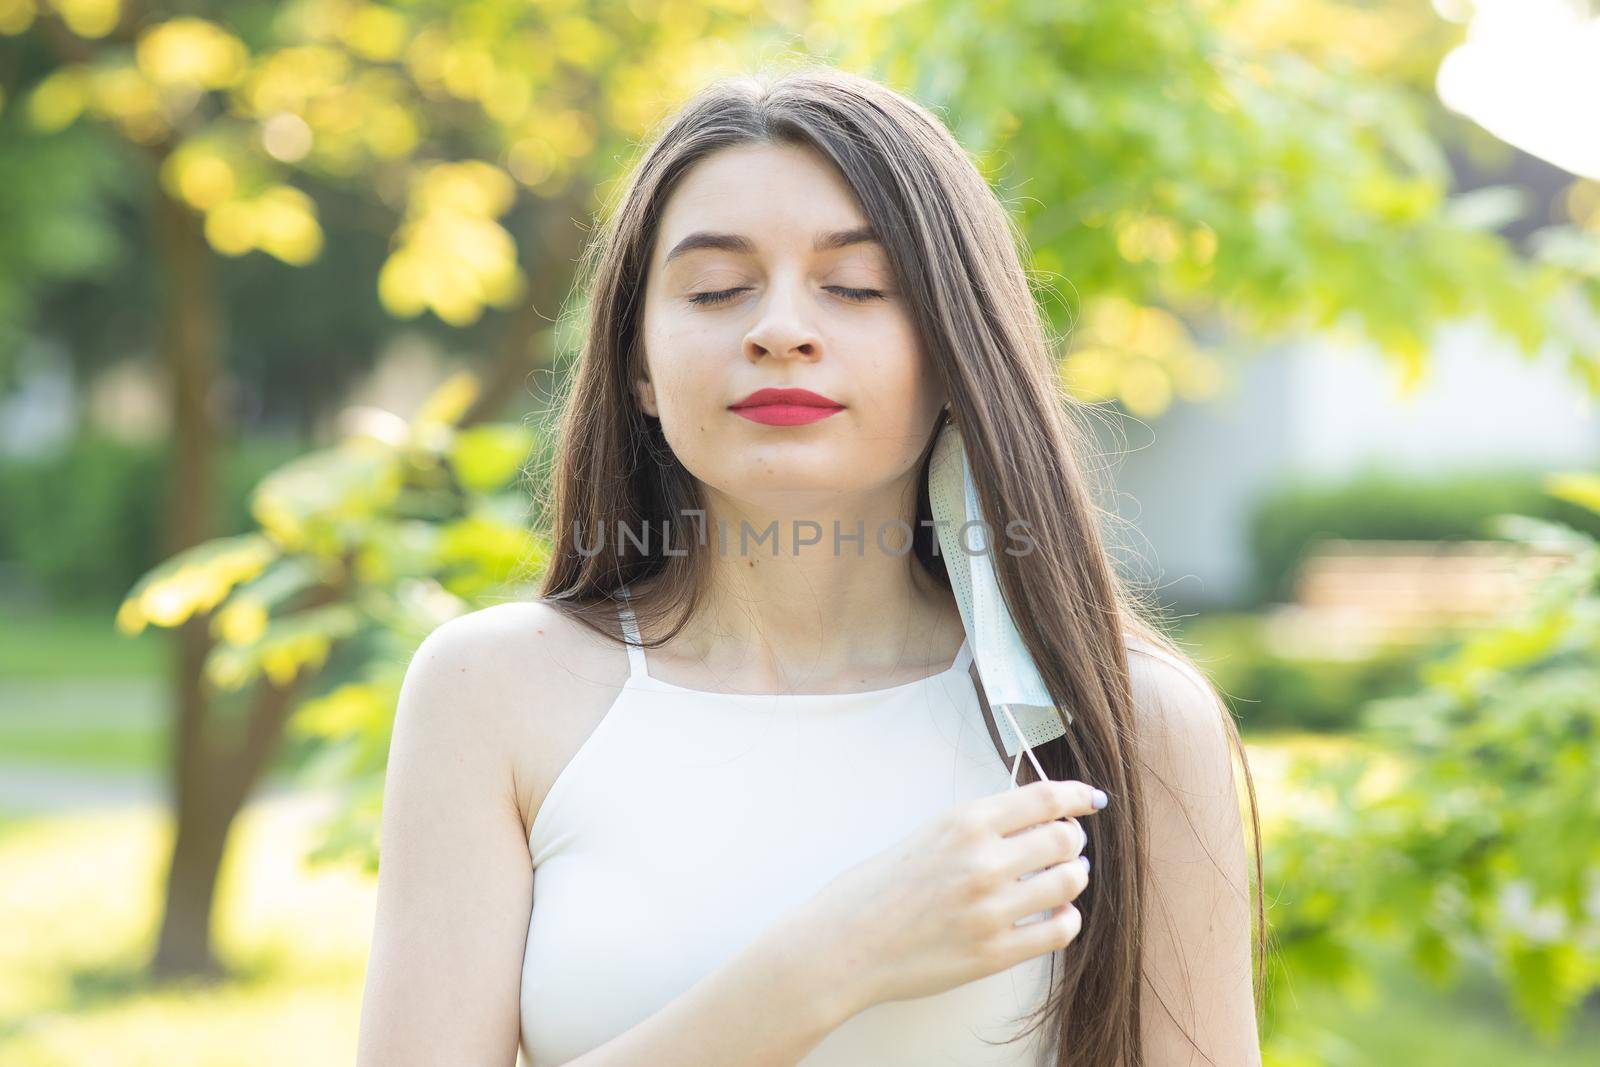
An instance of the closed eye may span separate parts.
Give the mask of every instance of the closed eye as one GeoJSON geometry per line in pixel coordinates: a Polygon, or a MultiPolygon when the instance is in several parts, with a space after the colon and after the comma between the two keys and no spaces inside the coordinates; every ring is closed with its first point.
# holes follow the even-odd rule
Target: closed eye
{"type": "Polygon", "coordinates": [[[873,289],[859,289],[847,287],[828,287],[832,290],[838,292],[850,299],[865,302],[871,300],[883,298],[885,294],[881,291],[873,289]]]}
{"type": "MultiPolygon", "coordinates": [[[[719,304],[731,299],[736,295],[746,290],[742,287],[720,291],[694,294],[689,295],[690,302],[702,306],[719,304]]],[[[881,291],[873,289],[863,289],[840,286],[830,286],[829,290],[838,293],[847,299],[863,303],[883,298],[885,294],[881,291]]]]}
{"type": "Polygon", "coordinates": [[[691,303],[704,306],[716,304],[724,302],[743,290],[737,288],[722,291],[692,294],[688,298],[691,303]]]}

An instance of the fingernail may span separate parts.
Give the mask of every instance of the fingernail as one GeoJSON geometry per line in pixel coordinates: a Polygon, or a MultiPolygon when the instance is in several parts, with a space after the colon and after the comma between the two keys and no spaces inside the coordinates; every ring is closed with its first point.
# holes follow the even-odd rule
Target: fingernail
{"type": "Polygon", "coordinates": [[[1090,867],[1090,857],[1086,854],[1082,854],[1079,858],[1087,871],[1090,867]]]}
{"type": "Polygon", "coordinates": [[[1106,793],[1099,789],[1094,789],[1092,796],[1092,805],[1097,810],[1105,808],[1108,803],[1108,797],[1106,793]]]}

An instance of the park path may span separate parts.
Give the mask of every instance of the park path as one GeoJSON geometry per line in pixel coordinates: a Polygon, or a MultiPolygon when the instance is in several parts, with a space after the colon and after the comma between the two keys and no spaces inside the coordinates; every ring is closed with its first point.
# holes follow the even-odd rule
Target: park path
{"type": "MultiPolygon", "coordinates": [[[[122,748],[164,747],[167,689],[162,677],[131,677],[18,679],[0,678],[0,813],[29,814],[169,805],[169,791],[162,766],[97,766],[85,760],[39,758],[7,750],[7,739],[21,737],[36,745],[42,738],[66,753],[82,748],[72,739],[97,735],[117,738],[122,748]]],[[[251,799],[260,799],[298,790],[270,779],[251,799]]]]}
{"type": "MultiPolygon", "coordinates": [[[[51,766],[0,758],[0,813],[19,815],[57,813],[169,805],[168,784],[158,775],[137,773],[121,770],[97,770],[51,766]]],[[[253,793],[251,802],[303,795],[308,787],[273,781],[267,783],[253,793]]]]}

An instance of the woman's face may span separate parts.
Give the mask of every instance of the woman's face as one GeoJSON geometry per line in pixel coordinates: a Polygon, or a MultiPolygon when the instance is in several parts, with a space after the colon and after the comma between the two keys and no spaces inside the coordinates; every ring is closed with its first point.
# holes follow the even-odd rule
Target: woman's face
{"type": "Polygon", "coordinates": [[[680,462],[712,491],[762,511],[837,513],[883,510],[899,515],[900,497],[887,495],[905,486],[946,398],[925,359],[883,247],[873,237],[850,189],[826,160],[808,148],[764,145],[729,148],[703,160],[684,175],[666,205],[648,268],[642,335],[648,375],[635,383],[642,410],[660,419],[664,435],[680,462]],[[807,389],[837,406],[824,417],[783,404],[734,409],[757,389],[807,389]]]}

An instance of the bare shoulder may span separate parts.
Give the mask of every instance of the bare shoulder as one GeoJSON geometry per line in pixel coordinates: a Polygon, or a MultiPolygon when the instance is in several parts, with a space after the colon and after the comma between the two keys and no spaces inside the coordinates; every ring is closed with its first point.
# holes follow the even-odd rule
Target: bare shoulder
{"type": "Polygon", "coordinates": [[[1227,758],[1226,708],[1218,698],[1215,688],[1192,663],[1158,644],[1130,635],[1126,640],[1130,681],[1139,731],[1146,742],[1147,756],[1164,765],[1176,760],[1191,764],[1186,768],[1191,774],[1214,768],[1217,758],[1227,758]]]}
{"type": "Polygon", "coordinates": [[[1235,777],[1230,737],[1236,735],[1230,714],[1211,683],[1189,660],[1147,640],[1130,637],[1126,645],[1139,759],[1151,819],[1152,845],[1183,839],[1192,843],[1194,835],[1228,837],[1238,814],[1239,794],[1235,777]]]}
{"type": "Polygon", "coordinates": [[[448,620],[430,633],[415,652],[404,683],[411,699],[403,696],[400,709],[449,720],[434,724],[429,733],[448,743],[490,746],[503,756],[509,789],[513,790],[526,835],[548,786],[606,711],[627,674],[626,651],[540,599],[491,605],[448,620]]]}

